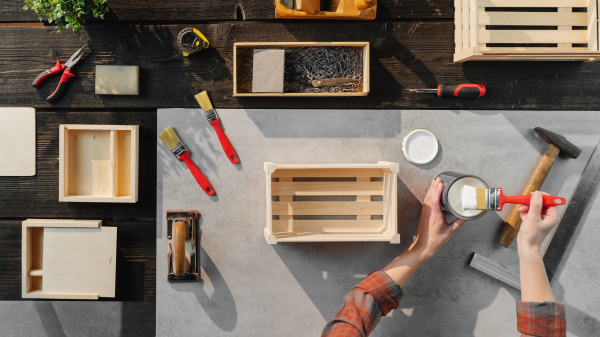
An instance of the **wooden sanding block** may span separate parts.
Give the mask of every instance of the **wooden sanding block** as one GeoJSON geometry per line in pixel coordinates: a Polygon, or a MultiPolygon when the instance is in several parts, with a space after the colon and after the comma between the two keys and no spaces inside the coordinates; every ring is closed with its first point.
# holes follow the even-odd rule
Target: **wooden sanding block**
{"type": "Polygon", "coordinates": [[[95,93],[98,95],[139,95],[139,66],[101,65],[96,65],[95,93]]]}
{"type": "Polygon", "coordinates": [[[283,49],[254,49],[253,60],[252,92],[270,92],[283,93],[284,89],[284,74],[285,52],[283,49]]]}

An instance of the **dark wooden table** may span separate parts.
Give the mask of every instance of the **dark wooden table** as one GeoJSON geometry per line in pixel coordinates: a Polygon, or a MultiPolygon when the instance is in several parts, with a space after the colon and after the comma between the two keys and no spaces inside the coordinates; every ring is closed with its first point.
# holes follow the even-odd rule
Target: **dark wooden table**
{"type": "Polygon", "coordinates": [[[21,298],[20,260],[20,222],[29,217],[102,219],[106,225],[118,227],[117,301],[151,301],[155,300],[156,188],[156,108],[198,107],[193,95],[203,90],[209,90],[216,108],[471,109],[596,110],[600,107],[600,64],[575,62],[479,62],[453,63],[454,42],[453,1],[379,0],[377,20],[357,22],[274,20],[274,0],[157,1],[141,0],[110,0],[111,12],[104,21],[89,20],[81,40],[68,31],[57,35],[51,25],[30,26],[38,20],[34,12],[22,10],[23,0],[3,0],[0,12],[0,106],[37,107],[37,175],[33,177],[0,177],[0,300],[17,300],[21,298]],[[238,41],[369,41],[371,45],[371,92],[367,97],[310,99],[304,98],[232,98],[232,47],[238,41]],[[65,123],[118,124],[140,124],[139,201],[133,204],[58,203],[58,125],[65,123]],[[140,96],[98,96],[94,94],[94,66],[100,64],[140,66],[140,96]],[[57,80],[47,81],[37,89],[29,86],[36,74],[54,64],[57,58],[64,60],[86,42],[93,53],[73,69],[77,76],[70,82],[66,94],[57,102],[49,105],[44,98],[53,90],[57,80]],[[407,89],[465,82],[486,84],[489,93],[481,99],[439,99],[432,95],[408,94],[407,89]],[[163,61],[179,54],[175,46],[175,39],[180,30],[193,25],[207,36],[212,48],[186,59],[163,61]]]}

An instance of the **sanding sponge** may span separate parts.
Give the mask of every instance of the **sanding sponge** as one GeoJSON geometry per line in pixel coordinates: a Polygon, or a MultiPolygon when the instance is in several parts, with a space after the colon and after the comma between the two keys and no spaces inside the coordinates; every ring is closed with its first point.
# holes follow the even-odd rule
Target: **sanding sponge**
{"type": "Polygon", "coordinates": [[[96,65],[95,93],[99,95],[139,95],[139,66],[101,65],[96,65]]]}
{"type": "Polygon", "coordinates": [[[272,92],[283,93],[284,89],[284,73],[285,51],[282,49],[254,49],[253,62],[252,92],[272,92]]]}

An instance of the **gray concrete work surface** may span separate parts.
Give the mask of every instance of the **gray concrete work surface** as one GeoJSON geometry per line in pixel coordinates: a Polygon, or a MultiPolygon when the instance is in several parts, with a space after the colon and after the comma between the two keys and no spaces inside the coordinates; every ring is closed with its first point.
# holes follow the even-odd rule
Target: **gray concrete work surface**
{"type": "MultiPolygon", "coordinates": [[[[541,190],[569,199],[600,136],[600,116],[599,112],[483,111],[344,110],[218,110],[223,126],[241,161],[239,165],[232,165],[225,155],[214,131],[199,108],[158,110],[158,132],[171,125],[189,149],[193,160],[209,179],[218,194],[211,198],[201,190],[183,162],[178,161],[157,137],[157,288],[156,321],[158,336],[319,336],[325,324],[342,305],[345,294],[370,272],[382,268],[410,245],[416,232],[422,201],[431,180],[439,173],[448,170],[481,176],[492,187],[502,187],[507,195],[520,194],[548,145],[532,129],[540,126],[563,135],[584,150],[577,160],[558,157],[541,190]],[[291,243],[267,244],[263,234],[266,219],[265,176],[262,164],[267,161],[278,163],[373,163],[386,160],[399,163],[398,186],[398,222],[401,244],[362,242],[336,243],[291,243]],[[168,283],[165,209],[195,209],[200,211],[202,283],[168,283]],[[424,166],[414,166],[405,160],[401,150],[403,137],[416,128],[427,128],[439,138],[440,150],[434,162],[424,166]]],[[[398,309],[380,321],[371,336],[517,336],[515,302],[521,292],[468,266],[472,253],[477,252],[518,271],[516,242],[506,249],[496,243],[502,220],[510,213],[511,206],[500,213],[490,212],[478,220],[467,223],[438,253],[412,276],[404,287],[405,294],[398,309]]],[[[600,200],[597,190],[571,242],[552,285],[557,300],[566,302],[568,336],[596,336],[600,334],[600,249],[600,200]]]]}

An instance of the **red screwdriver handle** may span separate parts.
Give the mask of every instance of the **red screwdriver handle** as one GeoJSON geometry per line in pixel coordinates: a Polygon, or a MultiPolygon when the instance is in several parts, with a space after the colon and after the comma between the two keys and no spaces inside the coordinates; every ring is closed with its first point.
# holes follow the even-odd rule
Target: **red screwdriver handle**
{"type": "Polygon", "coordinates": [[[234,149],[223,130],[219,122],[219,118],[209,123],[215,128],[218,137],[220,142],[225,153],[229,159],[233,164],[238,164],[238,158],[234,149]]]}
{"type": "Polygon", "coordinates": [[[187,151],[177,159],[181,161],[184,161],[194,177],[200,186],[208,195],[212,196],[216,193],[208,180],[203,174],[197,166],[193,163],[189,157],[189,151],[187,151]]]}
{"type": "Polygon", "coordinates": [[[484,96],[486,92],[486,89],[484,85],[480,84],[459,84],[461,85],[451,86],[438,85],[438,90],[437,95],[441,97],[445,96],[466,97],[472,98],[484,96]]]}
{"type": "MultiPolygon", "coordinates": [[[[518,196],[502,196],[500,201],[501,207],[506,203],[526,205],[529,205],[532,195],[518,196]]],[[[561,197],[548,195],[542,195],[543,201],[543,207],[557,206],[566,204],[566,199],[561,197]]]]}

